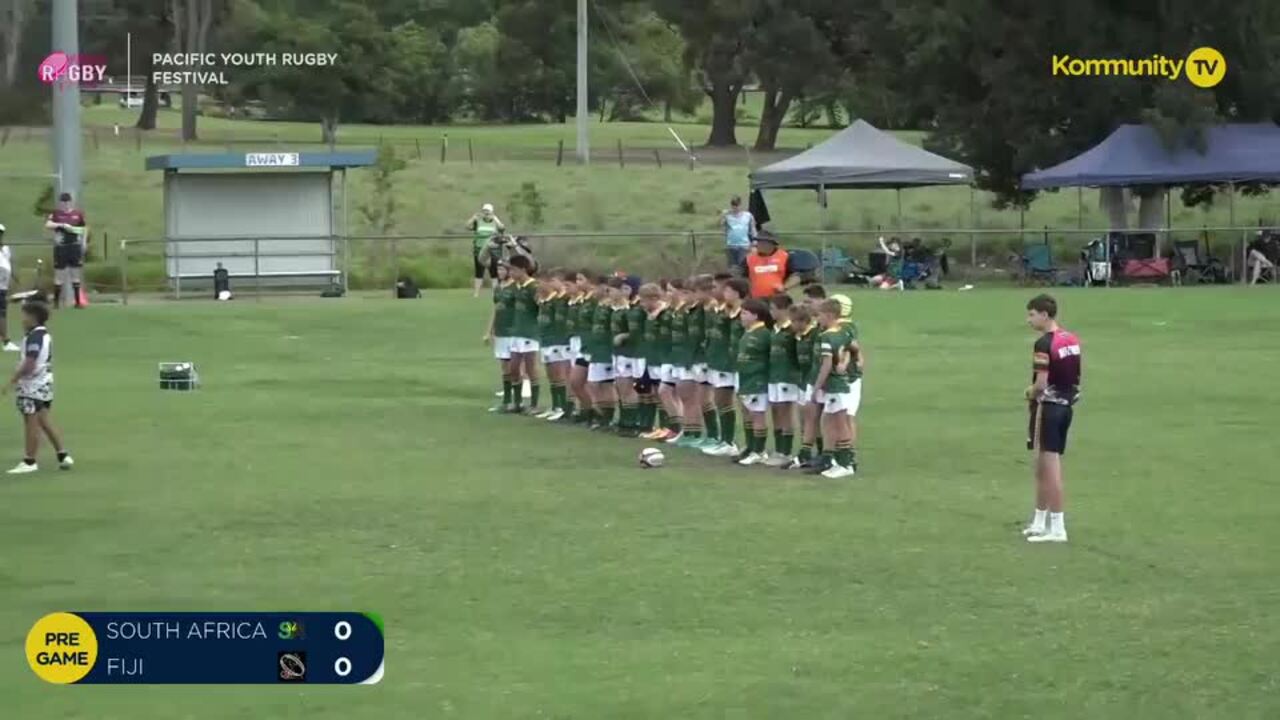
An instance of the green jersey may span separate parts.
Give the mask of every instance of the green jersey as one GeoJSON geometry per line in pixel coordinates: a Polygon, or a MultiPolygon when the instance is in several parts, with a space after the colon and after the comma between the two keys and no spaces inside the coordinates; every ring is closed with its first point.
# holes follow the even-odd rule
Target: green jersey
{"type": "Polygon", "coordinates": [[[698,304],[691,308],[686,321],[686,328],[687,342],[692,353],[691,364],[706,363],[706,326],[708,311],[706,305],[698,304]]]}
{"type": "Polygon", "coordinates": [[[611,333],[613,311],[611,307],[592,299],[590,303],[590,314],[591,320],[590,331],[584,338],[584,351],[591,356],[591,363],[611,364],[613,352],[613,337],[611,333]]]}
{"type": "Polygon", "coordinates": [[[672,311],[663,305],[659,307],[656,313],[647,313],[644,320],[644,330],[642,336],[640,357],[644,358],[648,366],[653,369],[651,375],[656,377],[658,367],[667,362],[669,356],[671,336],[672,311]]]}
{"type": "Polygon", "coordinates": [[[614,339],[619,335],[628,334],[629,330],[629,305],[619,307],[615,306],[611,308],[610,343],[613,355],[624,356],[624,351],[625,346],[614,344],[614,339]]]}
{"type": "Polygon", "coordinates": [[[838,394],[848,392],[852,382],[860,377],[860,372],[856,366],[856,358],[851,357],[850,345],[856,338],[856,328],[850,323],[842,323],[836,327],[823,331],[819,336],[817,343],[817,361],[820,365],[829,356],[832,361],[832,369],[825,384],[821,389],[826,392],[838,394]],[[840,372],[837,368],[843,361],[848,361],[848,366],[844,372],[840,372]]]}
{"type": "Polygon", "coordinates": [[[643,350],[645,326],[648,313],[639,303],[635,302],[629,305],[625,310],[625,319],[627,339],[618,351],[619,355],[629,358],[639,358],[644,356],[643,350]]]}
{"type": "Polygon", "coordinates": [[[582,322],[582,309],[584,305],[585,297],[575,295],[567,300],[565,311],[565,327],[567,334],[571,337],[580,337],[585,334],[586,328],[582,322]]]}
{"type": "Polygon", "coordinates": [[[509,281],[495,285],[493,298],[495,306],[495,310],[493,326],[493,333],[495,337],[509,337],[511,333],[515,302],[514,283],[509,281]]]}
{"type": "Polygon", "coordinates": [[[714,307],[705,314],[705,357],[708,368],[713,371],[725,373],[732,372],[733,360],[730,356],[730,335],[731,327],[735,324],[741,326],[720,307],[714,307]]]}
{"type": "Polygon", "coordinates": [[[740,395],[754,395],[768,393],[769,369],[772,331],[762,323],[758,323],[745,331],[740,343],[737,357],[738,391],[740,395]]]}
{"type": "Polygon", "coordinates": [[[473,222],[473,252],[478,255],[484,248],[490,239],[499,232],[501,227],[496,217],[486,221],[483,217],[477,217],[473,222]]]}
{"type": "Polygon", "coordinates": [[[688,329],[689,307],[676,307],[671,309],[671,334],[669,363],[678,367],[690,367],[692,363],[692,348],[689,342],[688,329]]]}
{"type": "Polygon", "coordinates": [[[771,342],[771,346],[769,366],[769,383],[774,384],[782,384],[803,385],[803,375],[797,355],[797,340],[789,322],[775,326],[771,342]]]}
{"type": "Polygon", "coordinates": [[[796,336],[796,354],[797,364],[802,372],[802,386],[809,386],[813,385],[820,367],[820,358],[816,351],[816,342],[820,332],[816,323],[811,323],[807,329],[799,329],[792,325],[792,330],[796,336]]]}
{"type": "Polygon", "coordinates": [[[556,294],[543,299],[539,304],[538,324],[539,330],[539,341],[543,347],[550,347],[567,345],[569,337],[566,326],[568,306],[568,300],[567,296],[556,294]]]}
{"type": "Polygon", "coordinates": [[[539,328],[539,311],[537,299],[538,283],[530,277],[523,282],[513,284],[514,306],[511,328],[511,337],[534,339],[538,338],[539,328]]]}

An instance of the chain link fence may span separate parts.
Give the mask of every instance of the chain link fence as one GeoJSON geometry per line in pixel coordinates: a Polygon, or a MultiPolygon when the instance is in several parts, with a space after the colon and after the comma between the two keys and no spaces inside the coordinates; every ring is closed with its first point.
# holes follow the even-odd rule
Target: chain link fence
{"type": "MultiPolygon", "coordinates": [[[[318,238],[254,237],[185,239],[174,244],[158,238],[129,239],[101,238],[91,244],[84,279],[90,292],[119,295],[126,303],[130,295],[144,294],[175,298],[211,296],[213,263],[226,262],[236,294],[261,295],[332,288],[393,291],[398,279],[410,277],[422,288],[457,288],[471,285],[475,263],[473,238],[460,235],[355,235],[318,238]]],[[[778,233],[784,249],[811,251],[821,263],[816,275],[825,282],[840,283],[850,270],[869,270],[882,241],[906,246],[917,241],[935,256],[944,282],[1015,282],[1022,279],[1025,258],[1031,246],[1046,246],[1057,276],[1064,281],[1082,277],[1085,265],[1082,253],[1091,241],[1107,237],[1107,229],[959,229],[804,231],[778,233]]],[[[544,271],[560,268],[609,273],[620,270],[650,278],[679,277],[727,269],[723,234],[716,232],[686,231],[602,233],[546,232],[524,236],[544,271]]],[[[1263,227],[1204,227],[1196,229],[1154,230],[1158,256],[1172,257],[1175,244],[1195,242],[1207,258],[1216,258],[1236,281],[1245,278],[1247,245],[1263,227]]],[[[25,240],[11,243],[14,290],[49,286],[53,278],[50,242],[25,240]]]]}

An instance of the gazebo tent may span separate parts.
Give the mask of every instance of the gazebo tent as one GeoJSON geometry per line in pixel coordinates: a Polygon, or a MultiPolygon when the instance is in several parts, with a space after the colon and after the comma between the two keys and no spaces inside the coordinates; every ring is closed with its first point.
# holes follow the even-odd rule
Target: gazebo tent
{"type": "Polygon", "coordinates": [[[1170,147],[1164,143],[1154,128],[1143,125],[1122,125],[1098,145],[1058,165],[1023,175],[1021,186],[1028,190],[1062,187],[1101,187],[1105,186],[1176,185],[1204,183],[1280,182],[1280,127],[1270,123],[1230,124],[1207,128],[1202,135],[1203,144],[1197,147],[1189,133],[1170,147]]]}
{"type": "Polygon", "coordinates": [[[974,173],[970,167],[935,154],[905,142],[859,119],[848,127],[822,143],[802,153],[752,172],[750,176],[752,190],[777,189],[809,189],[880,188],[899,189],[905,187],[952,184],[970,184],[974,173]]]}

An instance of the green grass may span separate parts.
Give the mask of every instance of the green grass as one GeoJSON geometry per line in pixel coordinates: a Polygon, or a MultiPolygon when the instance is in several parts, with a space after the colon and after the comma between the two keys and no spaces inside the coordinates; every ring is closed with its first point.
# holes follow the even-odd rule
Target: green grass
{"type": "MultiPolygon", "coordinates": [[[[1029,464],[1022,445],[1031,334],[1021,324],[1027,291],[854,295],[869,364],[862,418],[862,477],[846,482],[821,482],[671,451],[664,470],[640,471],[634,457],[643,444],[486,412],[496,371],[478,337],[488,304],[457,293],[433,293],[419,303],[366,299],[100,306],[54,318],[59,380],[56,414],[80,463],[74,471],[0,481],[0,622],[6,707],[22,718],[565,718],[1272,718],[1277,717],[1275,523],[1273,434],[1280,415],[1266,388],[1280,350],[1274,289],[1062,291],[1063,319],[1086,343],[1085,388],[1067,459],[1070,546],[1028,547],[1016,533],[1030,506],[1029,464]],[[373,688],[58,688],[39,683],[21,661],[24,634],[37,617],[58,609],[136,611],[355,609],[380,612],[387,626],[386,677],[373,688]],[[192,394],[156,390],[156,361],[196,360],[206,387],[192,394]]],[[[18,448],[16,417],[3,442],[18,448]]]]}

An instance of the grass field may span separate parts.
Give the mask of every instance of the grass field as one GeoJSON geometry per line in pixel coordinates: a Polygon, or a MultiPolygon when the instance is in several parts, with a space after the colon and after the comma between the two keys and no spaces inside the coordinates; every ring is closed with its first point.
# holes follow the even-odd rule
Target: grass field
{"type": "MultiPolygon", "coordinates": [[[[13,717],[112,720],[251,718],[361,719],[366,718],[1275,718],[1280,715],[1274,547],[1277,407],[1269,389],[1280,350],[1279,297],[1273,289],[1062,291],[1063,319],[1086,343],[1086,388],[1067,455],[1069,546],[1027,546],[1017,535],[1031,498],[1023,402],[1032,334],[1021,324],[1027,291],[853,295],[869,362],[862,417],[862,476],[848,482],[816,481],[670,451],[668,468],[644,472],[633,461],[642,444],[487,412],[496,371],[479,338],[488,303],[445,291],[415,302],[366,299],[100,306],[54,317],[59,385],[56,412],[80,464],[74,471],[0,480],[0,646],[0,684],[13,717]],[[376,688],[101,688],[44,686],[26,669],[19,646],[34,619],[56,610],[370,610],[387,621],[386,677],[376,688]],[[191,394],[156,390],[156,361],[196,360],[206,387],[191,394]]],[[[4,448],[19,447],[17,417],[4,425],[4,448]]]]}

